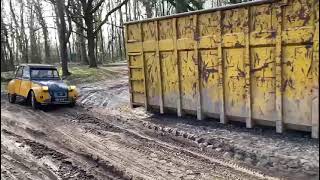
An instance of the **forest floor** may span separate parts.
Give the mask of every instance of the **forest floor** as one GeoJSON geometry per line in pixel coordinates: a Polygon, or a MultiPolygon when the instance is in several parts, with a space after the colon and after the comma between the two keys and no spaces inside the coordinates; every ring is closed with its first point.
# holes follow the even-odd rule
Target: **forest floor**
{"type": "Polygon", "coordinates": [[[75,107],[51,106],[42,110],[33,111],[24,101],[13,104],[7,102],[5,90],[5,80],[1,79],[1,179],[103,179],[212,179],[302,179],[319,179],[319,141],[310,138],[310,133],[289,131],[282,135],[276,134],[274,128],[258,127],[251,129],[246,129],[244,124],[233,122],[227,125],[223,125],[212,119],[197,121],[195,117],[188,117],[178,118],[174,115],[165,115],[146,113],[143,108],[129,108],[129,99],[127,66],[103,66],[95,71],[76,66],[71,68],[72,75],[65,80],[70,83],[77,85],[81,95],[75,107]]]}

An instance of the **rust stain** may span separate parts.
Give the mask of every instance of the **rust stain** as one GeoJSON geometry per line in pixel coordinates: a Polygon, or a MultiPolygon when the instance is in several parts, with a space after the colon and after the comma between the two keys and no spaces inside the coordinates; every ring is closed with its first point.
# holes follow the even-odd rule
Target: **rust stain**
{"type": "Polygon", "coordinates": [[[199,33],[194,33],[194,39],[195,41],[199,41],[200,40],[200,36],[199,33]]]}
{"type": "Polygon", "coordinates": [[[237,64],[237,66],[238,76],[241,77],[245,77],[246,75],[246,74],[243,69],[242,71],[237,64]]]}
{"type": "Polygon", "coordinates": [[[210,76],[213,76],[214,78],[214,73],[218,73],[219,72],[218,69],[213,68],[215,67],[208,67],[208,63],[202,63],[203,65],[201,71],[201,76],[204,81],[205,82],[207,83],[210,76]]]}
{"type": "Polygon", "coordinates": [[[264,63],[264,65],[260,67],[251,69],[251,72],[254,73],[258,71],[260,71],[269,67],[269,64],[271,64],[275,62],[273,61],[271,62],[264,63]]]}
{"type": "Polygon", "coordinates": [[[293,80],[292,79],[289,79],[285,80],[282,90],[283,92],[286,91],[286,88],[289,87],[292,89],[295,89],[293,85],[293,80]]]}
{"type": "Polygon", "coordinates": [[[302,5],[298,15],[299,19],[303,20],[303,26],[307,26],[306,25],[310,19],[310,13],[307,13],[308,10],[304,8],[306,7],[303,6],[302,5]]]}
{"type": "Polygon", "coordinates": [[[235,47],[239,48],[244,46],[238,41],[235,43],[235,47]]]}

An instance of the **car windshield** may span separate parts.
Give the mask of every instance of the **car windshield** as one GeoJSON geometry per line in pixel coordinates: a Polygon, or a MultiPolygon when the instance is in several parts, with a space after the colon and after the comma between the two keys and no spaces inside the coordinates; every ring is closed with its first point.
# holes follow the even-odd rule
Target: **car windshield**
{"type": "Polygon", "coordinates": [[[34,79],[59,79],[59,75],[57,70],[55,69],[31,69],[31,78],[34,79]]]}

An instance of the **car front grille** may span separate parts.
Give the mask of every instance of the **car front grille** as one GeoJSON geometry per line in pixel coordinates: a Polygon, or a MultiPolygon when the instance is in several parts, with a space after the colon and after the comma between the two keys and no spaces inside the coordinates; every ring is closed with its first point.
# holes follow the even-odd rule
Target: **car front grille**
{"type": "Polygon", "coordinates": [[[60,91],[52,93],[54,94],[54,97],[67,97],[67,92],[63,91],[60,91]]]}

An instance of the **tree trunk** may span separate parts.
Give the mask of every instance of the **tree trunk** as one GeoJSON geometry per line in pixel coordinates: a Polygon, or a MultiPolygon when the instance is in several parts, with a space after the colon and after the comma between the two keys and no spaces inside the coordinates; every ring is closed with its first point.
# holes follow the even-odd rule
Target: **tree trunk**
{"type": "MultiPolygon", "coordinates": [[[[98,44],[100,40],[99,34],[96,34],[95,41],[95,57],[97,64],[100,64],[99,54],[100,50],[98,48],[98,44]]],[[[101,23],[101,21],[99,17],[100,15],[99,10],[97,10],[95,14],[94,12],[94,22],[97,22],[95,23],[94,24],[94,29],[98,28],[97,27],[97,24],[100,23],[101,23]]]]}
{"type": "Polygon", "coordinates": [[[14,57],[16,58],[14,60],[17,64],[19,61],[19,52],[22,48],[20,40],[20,38],[18,30],[18,26],[19,26],[16,18],[14,10],[13,11],[12,1],[10,0],[9,4],[10,8],[11,16],[11,24],[10,29],[12,33],[11,34],[12,46],[15,51],[15,53],[14,57]],[[16,27],[17,28],[13,28],[13,23],[16,27]]]}
{"type": "Polygon", "coordinates": [[[80,27],[83,26],[83,22],[82,19],[78,21],[80,25],[77,25],[76,28],[77,36],[76,36],[78,47],[77,54],[80,58],[80,62],[85,65],[89,65],[89,63],[87,55],[87,51],[84,35],[84,30],[80,27]]]}
{"type": "Polygon", "coordinates": [[[127,22],[132,20],[131,12],[132,8],[131,10],[132,5],[131,7],[131,1],[129,1],[128,5],[129,3],[129,5],[127,9],[128,9],[127,12],[129,12],[125,15],[129,18],[127,18],[127,22]]]}
{"type": "Polygon", "coordinates": [[[12,21],[11,19],[10,28],[11,36],[10,34],[12,49],[12,54],[13,58],[12,56],[12,61],[11,63],[14,69],[14,67],[15,62],[17,62],[17,56],[16,56],[18,51],[17,51],[15,42],[15,32],[13,26],[12,21]]]}
{"type": "MultiPolygon", "coordinates": [[[[151,0],[140,0],[145,8],[146,12],[147,19],[148,18],[152,18],[153,14],[153,3],[155,3],[151,0]]],[[[162,1],[163,3],[165,2],[163,1],[162,1]]]]}
{"type": "MultiPolygon", "coordinates": [[[[112,28],[113,36],[112,36],[114,39],[115,55],[114,60],[113,58],[113,62],[116,62],[119,57],[119,44],[117,40],[118,40],[117,35],[117,28],[114,26],[112,26],[112,28]]],[[[115,25],[117,24],[117,18],[118,20],[117,16],[117,13],[114,13],[114,22],[111,23],[115,25]]]]}
{"type": "Polygon", "coordinates": [[[122,45],[121,33],[119,29],[117,29],[118,42],[119,46],[119,51],[118,49],[119,53],[120,60],[121,62],[123,58],[122,45]]]}
{"type": "Polygon", "coordinates": [[[126,22],[128,22],[130,18],[129,19],[130,16],[128,12],[128,3],[130,6],[130,0],[129,3],[128,2],[125,6],[125,11],[126,17],[125,15],[126,19],[126,22]]]}
{"type": "Polygon", "coordinates": [[[5,71],[14,69],[13,58],[13,53],[9,43],[8,33],[7,28],[4,23],[3,21],[3,17],[1,16],[1,50],[1,65],[4,65],[4,69],[5,71]],[[5,56],[7,55],[6,48],[9,52],[9,56],[5,56]]]}
{"type": "Polygon", "coordinates": [[[80,50],[82,61],[85,65],[89,65],[89,63],[87,55],[87,50],[85,40],[82,36],[79,42],[80,44],[80,50]]]}
{"type": "Polygon", "coordinates": [[[6,55],[5,44],[3,43],[1,43],[1,72],[5,72],[8,71],[6,60],[6,55]]]}
{"type": "Polygon", "coordinates": [[[104,38],[101,30],[100,33],[100,43],[101,57],[100,56],[101,60],[101,63],[103,63],[105,58],[105,54],[104,43],[104,38]]]}
{"type": "MultiPolygon", "coordinates": [[[[111,26],[111,47],[110,45],[111,49],[111,62],[114,62],[114,26],[111,26]]],[[[113,22],[112,17],[110,18],[111,22],[112,24],[113,22]]]]}
{"type": "MultiPolygon", "coordinates": [[[[120,29],[121,33],[120,42],[119,41],[120,45],[120,48],[121,46],[122,44],[123,49],[127,48],[125,46],[125,38],[124,29],[120,29]]],[[[121,8],[119,9],[120,19],[120,26],[123,26],[123,16],[121,8]]],[[[123,57],[124,51],[123,52],[121,48],[121,51],[121,60],[125,59],[123,57]]]]}
{"type": "MultiPolygon", "coordinates": [[[[79,35],[76,36],[77,42],[76,41],[77,45],[77,55],[81,63],[85,65],[89,65],[87,54],[86,44],[85,42],[85,38],[83,36],[79,35]]],[[[77,33],[84,35],[83,34],[83,29],[79,27],[77,27],[77,33]]]]}
{"type": "Polygon", "coordinates": [[[67,43],[68,41],[66,35],[67,31],[66,27],[65,14],[65,9],[64,0],[57,0],[56,3],[56,10],[58,18],[57,24],[59,37],[59,45],[60,57],[62,68],[62,70],[63,76],[67,76],[71,74],[70,73],[68,70],[68,62],[67,43]]]}
{"type": "Polygon", "coordinates": [[[69,55],[69,60],[71,63],[73,59],[72,58],[71,44],[71,42],[70,41],[66,44],[68,45],[69,55]]]}
{"type": "Polygon", "coordinates": [[[23,1],[21,1],[20,8],[20,32],[21,36],[20,36],[22,51],[21,49],[22,57],[22,62],[28,63],[29,62],[28,55],[28,40],[27,36],[25,32],[24,19],[24,5],[23,1]]]}
{"type": "MultiPolygon", "coordinates": [[[[95,55],[95,51],[97,51],[95,44],[98,43],[99,39],[95,42],[95,40],[99,34],[103,25],[108,22],[108,17],[110,16],[120,8],[128,2],[128,0],[125,0],[120,3],[108,12],[107,13],[102,21],[98,24],[94,20],[94,14],[101,8],[104,1],[103,0],[97,1],[94,4],[92,0],[87,1],[85,0],[81,0],[80,2],[82,7],[79,12],[77,7],[75,6],[75,2],[74,1],[70,1],[73,10],[69,9],[68,10],[68,14],[70,14],[74,17],[73,20],[74,23],[79,24],[78,22],[79,16],[84,19],[84,20],[86,27],[82,28],[86,30],[86,37],[88,41],[88,49],[89,67],[93,68],[98,66],[97,65],[97,61],[95,55]],[[78,11],[75,11],[76,8],[78,11]]],[[[109,4],[112,2],[111,0],[109,4]]]]}
{"type": "Polygon", "coordinates": [[[46,63],[50,63],[51,61],[50,48],[50,44],[48,34],[48,30],[46,22],[44,19],[42,9],[41,4],[42,3],[38,0],[34,3],[35,5],[35,9],[38,20],[40,25],[42,29],[43,37],[44,41],[45,57],[44,62],[46,63]]]}
{"type": "Polygon", "coordinates": [[[187,12],[188,10],[186,6],[185,7],[185,3],[184,0],[178,0],[174,1],[176,2],[176,12],[178,13],[187,12]]]}
{"type": "Polygon", "coordinates": [[[39,54],[37,53],[39,52],[37,47],[37,43],[35,30],[34,26],[35,26],[34,18],[33,5],[31,5],[30,9],[29,26],[29,31],[30,49],[30,59],[32,63],[41,63],[41,58],[39,54]]]}
{"type": "Polygon", "coordinates": [[[14,57],[13,52],[8,40],[8,38],[7,36],[7,41],[6,45],[9,52],[9,56],[8,67],[9,70],[14,70],[14,57]]]}
{"type": "Polygon", "coordinates": [[[87,14],[86,18],[85,19],[85,23],[87,27],[87,31],[88,49],[89,67],[92,68],[96,68],[97,66],[96,60],[95,57],[95,37],[93,23],[93,14],[87,14]]]}
{"type": "Polygon", "coordinates": [[[134,0],[133,2],[134,16],[134,20],[138,20],[137,15],[138,14],[137,11],[137,0],[134,0]]]}

